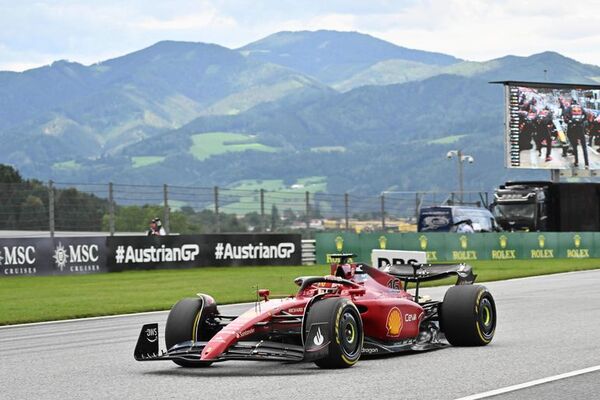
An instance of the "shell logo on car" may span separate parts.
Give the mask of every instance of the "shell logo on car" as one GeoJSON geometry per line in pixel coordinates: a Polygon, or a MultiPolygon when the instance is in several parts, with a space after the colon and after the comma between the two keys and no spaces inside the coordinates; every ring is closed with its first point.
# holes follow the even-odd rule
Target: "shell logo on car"
{"type": "Polygon", "coordinates": [[[395,337],[399,336],[402,329],[403,324],[403,320],[401,311],[396,307],[392,307],[388,313],[387,320],[386,319],[387,336],[395,337]]]}

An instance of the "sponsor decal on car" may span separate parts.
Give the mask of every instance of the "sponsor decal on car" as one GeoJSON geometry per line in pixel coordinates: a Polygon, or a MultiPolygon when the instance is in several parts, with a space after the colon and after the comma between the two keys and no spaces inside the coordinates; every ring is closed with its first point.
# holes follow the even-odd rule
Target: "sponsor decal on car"
{"type": "Polygon", "coordinates": [[[241,338],[254,334],[256,330],[254,329],[256,328],[250,328],[236,335],[238,339],[241,338]]]}
{"type": "Polygon", "coordinates": [[[148,342],[153,343],[158,339],[158,328],[156,327],[152,328],[147,328],[145,334],[146,332],[146,338],[148,342]]]}
{"type": "Polygon", "coordinates": [[[367,354],[375,354],[379,352],[379,349],[375,347],[363,347],[362,349],[362,353],[367,354]]]}
{"type": "Polygon", "coordinates": [[[386,320],[387,336],[392,337],[399,337],[403,326],[403,318],[400,309],[396,307],[392,307],[389,311],[386,320]]]}

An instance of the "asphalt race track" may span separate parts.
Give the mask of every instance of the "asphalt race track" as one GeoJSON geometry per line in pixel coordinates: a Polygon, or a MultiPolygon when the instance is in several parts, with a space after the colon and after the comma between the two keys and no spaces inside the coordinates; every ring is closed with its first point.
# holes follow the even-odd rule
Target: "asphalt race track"
{"type": "MultiPolygon", "coordinates": [[[[287,364],[264,362],[224,362],[205,369],[183,369],[170,362],[135,362],[132,353],[142,324],[157,321],[163,329],[167,312],[98,319],[9,327],[0,329],[0,399],[97,399],[139,399],[176,398],[199,399],[309,399],[313,398],[454,399],[600,365],[600,347],[597,340],[600,329],[600,270],[490,283],[486,284],[495,296],[499,315],[496,337],[489,346],[477,348],[448,348],[431,352],[362,360],[352,369],[331,371],[321,370],[312,364],[287,364]]],[[[493,399],[596,399],[600,390],[600,370],[499,395],[493,399]]],[[[232,314],[249,306],[222,306],[222,313],[232,314]]],[[[444,292],[442,287],[427,291],[435,298],[444,292]]]]}

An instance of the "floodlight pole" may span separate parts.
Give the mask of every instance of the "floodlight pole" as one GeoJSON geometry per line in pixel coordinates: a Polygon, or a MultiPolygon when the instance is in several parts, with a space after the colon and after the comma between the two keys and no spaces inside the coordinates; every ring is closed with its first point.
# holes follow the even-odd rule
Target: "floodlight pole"
{"type": "Polygon", "coordinates": [[[458,150],[457,155],[458,165],[459,187],[460,194],[459,195],[459,200],[461,205],[463,204],[464,186],[464,172],[462,155],[462,151],[458,150]]]}
{"type": "Polygon", "coordinates": [[[459,200],[461,205],[463,203],[464,187],[464,162],[467,161],[470,163],[474,163],[474,159],[472,156],[463,154],[462,150],[452,150],[447,153],[447,158],[450,159],[455,156],[457,157],[458,167],[459,189],[459,200]]]}

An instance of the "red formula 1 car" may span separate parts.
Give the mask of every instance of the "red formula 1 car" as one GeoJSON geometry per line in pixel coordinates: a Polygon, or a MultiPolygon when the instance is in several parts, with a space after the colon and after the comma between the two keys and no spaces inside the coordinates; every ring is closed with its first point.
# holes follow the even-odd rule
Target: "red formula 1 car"
{"type": "Polygon", "coordinates": [[[294,281],[300,288],[295,296],[282,299],[269,299],[269,290],[257,291],[263,300],[257,302],[251,309],[239,316],[221,315],[213,298],[204,294],[182,300],[173,306],[168,316],[165,333],[167,351],[159,353],[158,324],[143,325],[133,356],[139,361],[170,360],[183,367],[202,367],[224,360],[269,360],[289,362],[311,361],[324,368],[342,368],[352,366],[363,356],[434,349],[449,345],[468,346],[487,345],[493,339],[496,323],[496,310],[493,297],[485,287],[473,284],[475,278],[469,265],[397,265],[384,267],[380,270],[360,263],[350,263],[351,254],[340,254],[330,256],[340,261],[331,265],[331,275],[322,277],[300,277],[294,281]],[[453,275],[457,276],[457,284],[446,291],[443,302],[419,296],[419,284],[424,281],[444,278],[453,275]],[[415,283],[415,295],[405,291],[408,283],[415,283]]]}

